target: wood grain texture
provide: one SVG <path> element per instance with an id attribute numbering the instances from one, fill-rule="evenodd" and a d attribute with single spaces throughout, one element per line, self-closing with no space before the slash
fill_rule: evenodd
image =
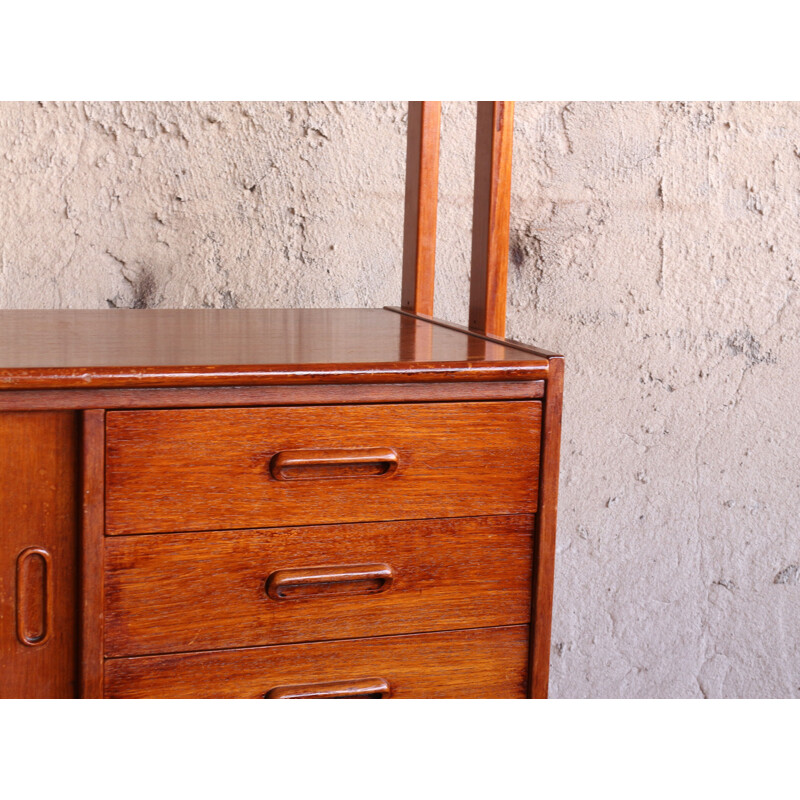
<path id="1" fill-rule="evenodd" d="M 390 310 L 214 310 L 0 311 L 0 464 L 7 474 L 0 492 L 0 690 L 2 696 L 306 697 L 546 697 L 549 665 L 563 361 L 550 353 L 504 339 L 513 117 L 513 102 L 479 103 L 469 329 L 432 319 L 441 104 L 410 103 L 401 314 Z"/>
<path id="2" fill-rule="evenodd" d="M 402 289 L 401 305 L 410 310 L 428 314 L 433 314 L 437 207 L 438 195 L 439 147 L 441 112 L 441 103 L 435 101 L 421 102 L 411 101 L 408 107 L 408 126 L 405 201 Z"/>
<path id="3" fill-rule="evenodd" d="M 503 345 L 488 347 L 482 360 L 470 356 L 470 336 L 416 319 L 400 316 L 381 309 L 149 310 L 112 310 L 0 311 L 0 390 L 167 387 L 270 384 L 286 385 L 359 383 L 397 383 L 540 379 L 547 362 Z M 421 331 L 429 328 L 429 346 L 420 351 Z"/>
<path id="4" fill-rule="evenodd" d="M 310 527 L 236 532 L 115 537 L 106 540 L 106 653 L 111 656 L 213 649 L 528 623 L 530 616 L 533 539 L 533 519 L 529 515 Z M 302 596 L 298 599 L 274 600 L 269 597 L 265 587 L 272 573 L 309 567 L 384 564 L 394 573 L 388 590 L 378 582 L 334 587 L 335 593 Z"/>
<path id="5" fill-rule="evenodd" d="M 113 411 L 107 413 L 106 532 L 111 535 L 441 517 L 527 513 L 536 509 L 541 403 L 537 401 L 209 410 Z M 276 481 L 269 475 L 269 462 L 279 451 L 299 449 L 346 449 L 388 447 L 398 453 L 398 467 L 389 475 L 297 481 Z"/>
<path id="6" fill-rule="evenodd" d="M 505 332 L 507 275 L 509 246 L 509 229 L 514 102 L 506 101 L 478 103 L 476 145 L 469 328 L 502 338 Z"/>
<path id="7" fill-rule="evenodd" d="M 104 464 L 105 412 L 101 410 L 83 411 L 82 471 L 81 592 L 82 607 L 81 620 L 81 696 L 85 698 L 102 698 L 103 682 L 103 660 L 104 656 L 103 633 L 104 617 L 103 602 L 104 550 Z"/>
<path id="8" fill-rule="evenodd" d="M 547 383 L 543 424 L 540 481 L 540 505 L 536 520 L 536 552 L 534 566 L 534 601 L 532 611 L 532 631 L 530 681 L 529 695 L 534 698 L 546 698 L 548 693 L 556 534 L 557 507 L 559 475 L 564 364 L 561 357 L 553 357 L 550 362 L 550 376 Z"/>
<path id="9" fill-rule="evenodd" d="M 0 413 L 0 618 L 0 698 L 73 698 L 77 692 L 77 579 L 78 491 L 77 484 L 78 428 L 76 414 L 69 412 L 19 413 Z M 35 550 L 45 551 L 49 555 L 36 562 Z"/>
<path id="10" fill-rule="evenodd" d="M 392 698 L 520 698 L 525 696 L 527 679 L 528 626 L 513 627 L 351 640 L 190 654 L 154 656 L 107 660 L 105 696 L 121 698 L 259 698 L 278 687 L 380 678 L 388 681 Z"/>
<path id="11" fill-rule="evenodd" d="M 544 382 L 528 380 L 511 382 L 493 381 L 468 383 L 366 384 L 230 387 L 163 389 L 57 389 L 0 391 L 0 410 L 44 410 L 102 408 L 106 409 L 176 407 L 226 407 L 264 405 L 350 404 L 385 402 L 421 402 L 500 399 L 530 399 L 544 397 Z"/>

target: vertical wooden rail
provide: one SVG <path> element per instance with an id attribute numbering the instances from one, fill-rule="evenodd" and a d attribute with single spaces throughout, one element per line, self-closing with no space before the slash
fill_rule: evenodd
<path id="1" fill-rule="evenodd" d="M 82 551 L 81 576 L 82 613 L 81 618 L 81 696 L 85 698 L 103 698 L 103 592 L 104 478 L 105 444 L 105 412 L 102 408 L 83 411 Z"/>
<path id="2" fill-rule="evenodd" d="M 514 103 L 509 101 L 478 102 L 476 144 L 469 327 L 485 334 L 502 338 L 505 334 L 507 275 L 509 244 L 509 225 Z"/>
<path id="3" fill-rule="evenodd" d="M 404 309 L 429 316 L 433 314 L 435 247 L 438 192 L 439 142 L 441 111 L 441 102 L 411 101 L 408 110 L 408 126 L 402 286 L 401 304 Z"/>

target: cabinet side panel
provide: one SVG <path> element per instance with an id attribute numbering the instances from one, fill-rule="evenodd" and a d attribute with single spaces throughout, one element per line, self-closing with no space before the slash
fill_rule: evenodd
<path id="1" fill-rule="evenodd" d="M 0 698 L 60 698 L 77 696 L 77 585 L 78 417 L 74 411 L 54 412 L 0 412 Z"/>

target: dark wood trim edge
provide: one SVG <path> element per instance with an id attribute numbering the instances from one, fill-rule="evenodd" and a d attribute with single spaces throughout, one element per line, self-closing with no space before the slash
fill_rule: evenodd
<path id="1" fill-rule="evenodd" d="M 555 553 L 562 409 L 564 363 L 562 357 L 555 357 L 550 360 L 549 374 L 546 386 L 543 413 L 541 460 L 539 483 L 539 502 L 535 525 L 534 548 L 534 570 L 529 679 L 529 697 L 542 699 L 548 696 Z"/>
<path id="2" fill-rule="evenodd" d="M 43 368 L 0 370 L 0 394 L 8 391 L 59 388 L 145 388 L 282 385 L 385 383 L 409 383 L 535 379 L 542 376 L 536 374 L 537 364 L 532 365 L 527 361 L 484 361 L 465 365 L 464 361 L 442 362 L 412 362 L 353 364 L 342 370 L 328 365 L 281 366 L 232 368 L 220 367 L 201 372 L 196 367 L 108 368 Z"/>
<path id="3" fill-rule="evenodd" d="M 239 406 L 322 405 L 424 402 L 458 402 L 471 400 L 534 399 L 544 396 L 543 380 L 503 381 L 400 384 L 316 385 L 249 387 L 218 387 L 83 389 L 55 389 L 0 391 L 0 411 L 13 410 L 37 411 L 55 409 L 96 409 L 180 407 L 232 407 Z"/>

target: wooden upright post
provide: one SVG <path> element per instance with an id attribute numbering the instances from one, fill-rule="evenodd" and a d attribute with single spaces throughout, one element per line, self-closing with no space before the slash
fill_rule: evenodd
<path id="1" fill-rule="evenodd" d="M 404 310 L 433 316 L 434 276 L 438 190 L 439 144 L 441 110 L 441 103 L 437 101 L 411 101 L 408 110 L 407 156 L 402 287 L 401 305 Z"/>
<path id="2" fill-rule="evenodd" d="M 509 225 L 514 103 L 509 101 L 478 102 L 476 145 L 469 328 L 501 339 L 505 334 L 507 276 L 509 245 Z"/>

